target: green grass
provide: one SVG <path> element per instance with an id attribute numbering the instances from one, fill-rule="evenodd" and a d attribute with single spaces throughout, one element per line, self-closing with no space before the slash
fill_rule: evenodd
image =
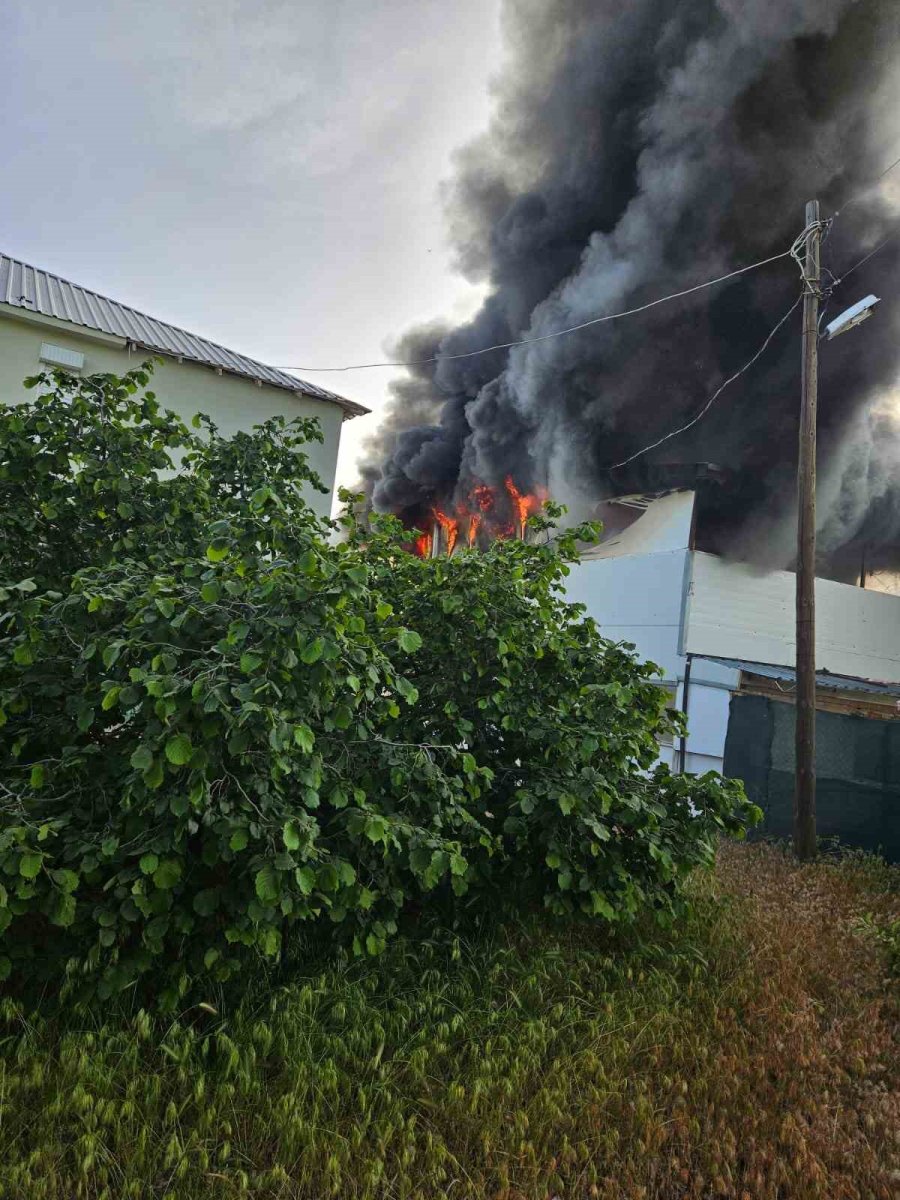
<path id="1" fill-rule="evenodd" d="M 674 930 L 616 942 L 591 926 L 561 927 L 544 922 L 498 927 L 474 940 L 404 938 L 376 962 L 336 964 L 270 989 L 262 984 L 233 1012 L 195 1008 L 173 1022 L 158 1023 L 143 1012 L 59 1016 L 5 999 L 0 1007 L 0 1196 L 25 1200 L 86 1198 L 341 1197 L 642 1197 L 833 1198 L 892 1197 L 898 1167 L 898 1051 L 891 1030 L 897 1014 L 872 942 L 854 933 L 860 912 L 890 909 L 892 892 L 858 863 L 798 868 L 778 851 L 759 846 L 728 849 L 715 881 L 698 879 L 693 913 Z"/>

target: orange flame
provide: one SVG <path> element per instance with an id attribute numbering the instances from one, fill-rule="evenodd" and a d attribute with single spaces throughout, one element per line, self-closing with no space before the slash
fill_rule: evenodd
<path id="1" fill-rule="evenodd" d="M 432 510 L 433 528 L 417 537 L 410 547 L 422 558 L 429 558 L 439 543 L 441 529 L 445 535 L 445 552 L 448 558 L 453 554 L 462 533 L 468 546 L 473 548 L 483 536 L 504 540 L 517 537 L 524 540 L 528 518 L 541 509 L 547 494 L 544 489 L 537 489 L 533 494 L 520 492 L 511 474 L 504 480 L 504 489 L 499 490 L 482 483 L 474 483 L 465 499 L 455 503 L 453 516 L 436 505 Z"/>
<path id="2" fill-rule="evenodd" d="M 495 497 L 493 489 L 489 486 L 481 483 L 473 488 L 472 495 L 478 508 L 483 512 L 489 511 L 494 506 Z"/>
<path id="3" fill-rule="evenodd" d="M 528 517 L 540 509 L 545 496 L 540 492 L 535 494 L 524 494 L 519 491 L 510 475 L 505 478 L 505 486 L 513 505 L 519 528 L 519 536 L 524 539 L 526 524 Z"/>
<path id="4" fill-rule="evenodd" d="M 470 517 L 467 538 L 469 547 L 474 546 L 480 525 L 483 519 L 480 513 L 473 513 Z"/>
<path id="5" fill-rule="evenodd" d="M 455 547 L 457 541 L 459 528 L 459 521 L 445 513 L 440 509 L 436 507 L 433 511 L 434 518 L 441 526 L 445 531 L 447 539 L 447 557 L 451 556 Z"/>

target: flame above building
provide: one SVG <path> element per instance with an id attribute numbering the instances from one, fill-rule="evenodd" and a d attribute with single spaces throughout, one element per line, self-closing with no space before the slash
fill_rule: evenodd
<path id="1" fill-rule="evenodd" d="M 505 479 L 503 489 L 480 483 L 473 484 L 464 497 L 452 504 L 446 501 L 433 503 L 425 517 L 414 520 L 413 527 L 421 531 L 409 547 L 418 557 L 427 558 L 442 553 L 449 557 L 456 550 L 462 536 L 467 547 L 474 548 L 488 544 L 492 540 L 517 537 L 524 540 L 529 517 L 539 512 L 547 497 L 546 489 L 538 488 L 531 492 L 521 491 L 511 475 Z"/>

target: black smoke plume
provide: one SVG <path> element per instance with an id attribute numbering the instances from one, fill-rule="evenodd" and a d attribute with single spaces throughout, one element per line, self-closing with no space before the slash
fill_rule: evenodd
<path id="1" fill-rule="evenodd" d="M 510 63 L 497 83 L 496 115 L 486 135 L 460 153 L 457 176 L 447 188 L 447 210 L 459 268 L 489 287 L 479 314 L 459 329 L 430 325 L 409 332 L 397 347 L 404 358 L 445 356 L 546 333 L 671 293 L 787 249 L 803 226 L 805 201 L 819 197 L 824 217 L 838 211 L 823 250 L 827 284 L 900 225 L 900 168 L 875 188 L 872 183 L 900 148 L 900 4 L 895 0 L 538 0 L 507 0 L 503 16 Z M 752 356 L 800 292 L 799 268 L 789 259 L 630 318 L 517 348 L 415 368 L 397 386 L 362 471 L 374 507 L 397 512 L 410 522 L 480 480 L 497 485 L 509 473 L 526 490 L 540 485 L 594 502 L 616 489 L 608 468 L 697 414 L 714 390 Z M 819 423 L 824 548 L 835 555 L 865 541 L 875 559 L 900 541 L 900 400 L 891 402 L 898 364 L 900 236 L 835 290 L 825 321 L 869 291 L 884 297 L 874 319 L 850 335 L 822 345 Z M 649 464 L 713 462 L 727 468 L 731 484 L 717 489 L 709 526 L 717 547 L 751 555 L 761 542 L 787 565 L 791 548 L 771 531 L 789 525 L 793 500 L 799 392 L 799 308 L 755 365 L 737 380 L 694 428 L 647 455 Z"/>

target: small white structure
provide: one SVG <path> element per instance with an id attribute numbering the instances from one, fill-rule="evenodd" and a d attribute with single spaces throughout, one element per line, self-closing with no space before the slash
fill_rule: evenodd
<path id="1" fill-rule="evenodd" d="M 622 511 L 621 528 L 587 551 L 581 563 L 573 568 L 567 583 L 568 599 L 585 605 L 605 636 L 634 644 L 640 657 L 658 664 L 661 684 L 671 689 L 673 705 L 688 715 L 689 733 L 683 745 L 661 748 L 661 759 L 690 773 L 723 769 L 731 699 L 750 679 L 788 701 L 795 662 L 794 619 L 795 576 L 789 572 L 764 570 L 693 549 L 695 491 L 677 490 L 662 495 L 619 497 L 607 506 L 614 517 Z M 818 685 L 844 695 L 864 693 L 887 714 L 895 715 L 894 695 L 900 692 L 900 597 L 823 579 L 816 580 Z"/>

